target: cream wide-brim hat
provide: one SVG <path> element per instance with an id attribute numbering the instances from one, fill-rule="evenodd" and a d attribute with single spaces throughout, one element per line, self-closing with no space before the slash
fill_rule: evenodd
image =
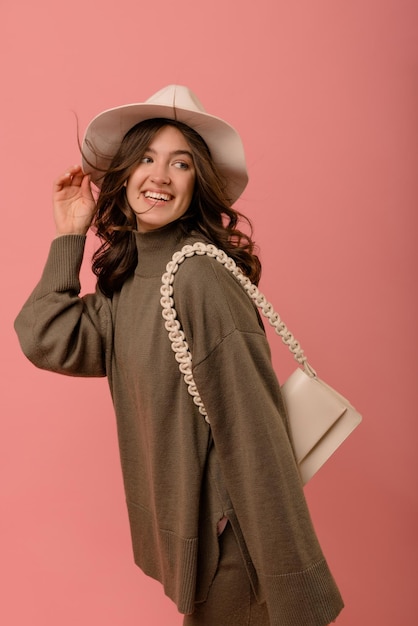
<path id="1" fill-rule="evenodd" d="M 82 164 L 84 173 L 91 175 L 92 182 L 100 188 L 103 177 L 119 147 L 125 134 L 134 126 L 144 120 L 155 118 L 163 118 L 180 121 L 195 130 L 204 140 L 208 146 L 213 160 L 226 183 L 226 193 L 231 205 L 241 195 L 248 182 L 248 177 L 243 146 L 240 136 L 234 128 L 224 121 L 207 113 L 198 99 L 191 90 L 184 86 L 176 85 L 169 85 L 156 93 L 145 102 L 121 106 L 104 111 L 94 118 L 87 127 L 82 146 Z"/>

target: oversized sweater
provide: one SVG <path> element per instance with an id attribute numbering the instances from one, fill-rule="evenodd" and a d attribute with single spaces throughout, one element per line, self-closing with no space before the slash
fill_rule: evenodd
<path id="1" fill-rule="evenodd" d="M 203 239 L 198 233 L 185 237 L 175 222 L 161 229 L 143 234 L 135 233 L 138 251 L 138 268 L 111 299 L 99 292 L 80 297 L 79 271 L 83 255 L 85 236 L 69 235 L 54 239 L 42 278 L 16 319 L 15 325 L 24 353 L 37 367 L 73 376 L 107 376 L 116 412 L 120 453 L 135 562 L 148 574 L 161 582 L 181 613 L 192 613 L 195 602 L 204 601 L 216 570 L 219 554 L 216 526 L 224 514 L 228 517 L 240 544 L 257 600 L 267 602 L 271 626 L 324 626 L 335 619 L 343 605 L 313 529 L 288 434 L 286 416 L 262 323 L 252 302 L 230 272 L 208 256 L 195 256 L 182 263 L 175 280 L 175 307 L 193 356 L 193 375 L 210 419 L 210 427 L 199 413 L 180 374 L 162 318 L 160 299 L 161 276 L 173 253 L 187 243 Z"/>

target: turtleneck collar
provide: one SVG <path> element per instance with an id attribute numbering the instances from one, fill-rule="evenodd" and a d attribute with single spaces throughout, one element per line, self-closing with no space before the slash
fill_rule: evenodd
<path id="1" fill-rule="evenodd" d="M 161 228 L 142 233 L 134 231 L 138 254 L 138 263 L 134 274 L 146 277 L 157 276 L 161 276 L 175 251 L 180 250 L 188 236 L 183 233 L 178 220 L 176 220 Z"/>

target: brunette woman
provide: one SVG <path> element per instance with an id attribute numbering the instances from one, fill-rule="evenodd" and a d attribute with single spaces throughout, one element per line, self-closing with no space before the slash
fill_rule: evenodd
<path id="1" fill-rule="evenodd" d="M 170 345 L 161 311 L 161 277 L 174 252 L 198 241 L 212 243 L 227 252 L 251 280 L 257 283 L 261 270 L 249 229 L 245 235 L 239 223 L 243 218 L 232 206 L 247 185 L 247 174 L 242 143 L 236 131 L 225 122 L 207 113 L 189 88 L 170 85 L 142 104 L 129 105 L 103 112 L 89 124 L 82 147 L 83 167 L 73 166 L 55 180 L 53 197 L 57 236 L 53 242 L 43 276 L 15 322 L 24 354 L 38 367 L 68 375 L 108 377 L 117 418 L 120 452 L 135 561 L 144 572 L 160 581 L 184 617 L 185 626 L 324 626 L 334 620 L 344 605 L 314 533 L 288 434 L 286 415 L 262 324 L 253 304 L 235 278 L 213 258 L 196 255 L 183 263 L 176 276 L 175 307 L 193 357 L 193 375 L 211 421 L 207 424 L 189 394 Z M 93 222 L 101 242 L 92 262 L 97 279 L 97 292 L 80 298 L 79 270 L 87 231 Z M 91 182 L 99 188 L 97 203 L 92 195 Z"/>

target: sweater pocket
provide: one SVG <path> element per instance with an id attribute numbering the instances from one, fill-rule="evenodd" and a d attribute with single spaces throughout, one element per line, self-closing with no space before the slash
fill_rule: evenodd
<path id="1" fill-rule="evenodd" d="M 143 507 L 133 502 L 128 502 L 128 509 L 134 558 L 135 562 L 145 574 L 161 582 L 164 588 L 166 595 L 172 599 L 181 613 L 189 613 L 193 612 L 196 586 L 198 539 L 181 537 L 172 531 L 158 528 L 151 513 Z"/>

